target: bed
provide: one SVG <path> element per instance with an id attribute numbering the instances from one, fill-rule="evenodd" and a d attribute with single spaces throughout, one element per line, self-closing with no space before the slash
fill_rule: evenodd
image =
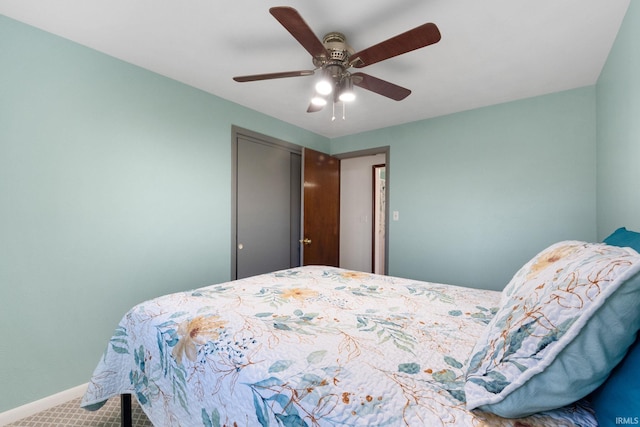
<path id="1" fill-rule="evenodd" d="M 95 411 L 111 397 L 132 394 L 155 426 L 510 426 L 515 427 L 560 426 L 598 426 L 596 415 L 587 395 L 600 389 L 613 368 L 623 360 L 639 329 L 640 254 L 630 248 L 565 240 L 542 251 L 520 269 L 502 293 L 320 266 L 299 267 L 164 296 L 136 305 L 122 318 L 97 366 L 82 401 L 82 407 Z M 606 356 L 593 349 L 605 346 Z M 578 369 L 577 379 L 569 377 Z"/>

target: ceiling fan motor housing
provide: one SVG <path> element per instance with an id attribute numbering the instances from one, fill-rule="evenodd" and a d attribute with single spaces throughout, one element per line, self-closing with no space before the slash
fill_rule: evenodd
<path id="1" fill-rule="evenodd" d="M 330 32 L 323 37 L 323 45 L 329 54 L 329 58 L 321 57 L 317 57 L 313 59 L 313 63 L 317 67 L 330 70 L 331 74 L 335 77 L 340 77 L 350 66 L 349 61 L 351 56 L 355 51 L 347 44 L 345 35 L 339 32 Z"/>

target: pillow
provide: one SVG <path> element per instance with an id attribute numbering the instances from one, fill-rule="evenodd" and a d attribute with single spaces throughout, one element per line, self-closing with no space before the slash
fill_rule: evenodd
<path id="1" fill-rule="evenodd" d="M 521 268 L 504 289 L 500 308 L 476 344 L 469 360 L 465 382 L 467 408 L 484 410 L 508 418 L 522 417 L 567 405 L 584 397 L 601 385 L 613 367 L 620 362 L 640 327 L 640 254 L 630 249 L 602 244 L 566 241 L 551 246 L 540 253 Z"/>
<path id="2" fill-rule="evenodd" d="M 638 379 L 640 375 L 640 335 L 623 360 L 611 373 L 609 377 L 591 396 L 591 401 L 600 426 L 605 427 L 620 425 L 620 418 L 635 420 L 636 424 L 640 423 L 640 383 Z M 640 233 L 629 231 L 624 227 L 620 227 L 603 241 L 610 245 L 628 247 L 640 252 Z"/>
<path id="3" fill-rule="evenodd" d="M 640 336 L 632 346 L 622 362 L 612 371 L 610 376 L 603 385 L 594 392 L 591 397 L 592 406 L 596 413 L 596 417 L 600 427 L 613 427 L 622 424 L 621 419 L 626 420 L 626 424 L 640 424 Z"/>
<path id="4" fill-rule="evenodd" d="M 640 233 L 636 232 L 627 230 L 624 226 L 615 231 L 611 235 L 604 239 L 604 243 L 615 246 L 626 247 L 632 247 L 635 251 L 640 252 Z"/>

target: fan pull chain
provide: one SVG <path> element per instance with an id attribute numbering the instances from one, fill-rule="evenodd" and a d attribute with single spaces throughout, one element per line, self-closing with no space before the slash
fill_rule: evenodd
<path id="1" fill-rule="evenodd" d="M 335 121 L 336 117 L 335 116 L 335 103 L 336 102 L 332 103 L 332 116 L 331 120 L 334 121 Z"/>
<path id="2" fill-rule="evenodd" d="M 346 104 L 344 101 L 342 104 L 343 108 L 343 112 L 342 117 L 343 120 L 346 120 Z"/>

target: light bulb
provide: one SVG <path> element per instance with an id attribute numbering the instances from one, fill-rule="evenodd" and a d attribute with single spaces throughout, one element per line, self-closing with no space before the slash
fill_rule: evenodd
<path id="1" fill-rule="evenodd" d="M 317 94 L 311 99 L 311 103 L 316 106 L 325 106 L 327 103 L 327 99 Z"/>
<path id="2" fill-rule="evenodd" d="M 352 91 L 343 91 L 339 96 L 339 100 L 343 102 L 352 102 L 354 99 L 355 101 L 355 93 Z"/>
<path id="3" fill-rule="evenodd" d="M 333 87 L 332 83 L 328 80 L 323 78 L 323 79 L 317 82 L 315 88 L 318 93 L 322 95 L 327 95 L 331 93 L 333 88 Z"/>
<path id="4" fill-rule="evenodd" d="M 339 92 L 338 99 L 343 102 L 350 102 L 355 100 L 355 93 L 353 89 L 353 83 L 350 77 L 346 77 L 341 81 L 340 86 Z"/>

